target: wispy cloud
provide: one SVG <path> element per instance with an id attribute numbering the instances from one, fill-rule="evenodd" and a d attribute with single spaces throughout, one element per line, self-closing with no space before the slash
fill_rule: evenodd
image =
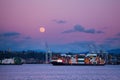
<path id="1" fill-rule="evenodd" d="M 98 31 L 94 29 L 86 29 L 82 26 L 80 25 L 76 25 L 72 28 L 74 29 L 67 30 L 61 33 L 66 33 L 79 32 L 89 33 L 94 34 L 99 33 L 97 34 L 104 33 L 103 31 Z"/>
<path id="2" fill-rule="evenodd" d="M 105 38 L 105 42 L 111 44 L 112 43 L 113 44 L 115 42 L 120 42 L 120 33 L 115 34 L 113 37 L 110 37 L 106 39 Z"/>
<path id="3" fill-rule="evenodd" d="M 6 32 L 8 33 L 4 33 L 0 34 L 0 45 L 4 45 L 5 46 L 0 46 L 0 49 L 5 50 L 8 48 L 11 48 L 15 50 L 16 49 L 20 50 L 18 49 L 24 49 L 21 47 L 28 46 L 29 48 L 28 44 L 32 43 L 30 42 L 31 38 L 30 36 L 26 36 L 21 34 L 22 33 L 14 32 Z M 22 44 L 21 45 L 21 43 L 22 43 Z M 17 46 L 17 47 L 16 48 L 16 46 Z"/>
<path id="4" fill-rule="evenodd" d="M 120 40 L 120 38 L 109 38 L 106 40 Z"/>
<path id="5" fill-rule="evenodd" d="M 70 43 L 67 45 L 74 45 L 83 46 L 94 45 L 96 43 L 93 41 L 81 41 L 77 42 Z"/>
<path id="6" fill-rule="evenodd" d="M 107 37 L 106 42 L 111 43 L 115 41 L 120 41 L 120 38 L 116 38 L 118 37 L 114 38 L 108 38 Z"/>
<path id="7" fill-rule="evenodd" d="M 63 24 L 68 23 L 64 20 L 52 20 L 56 23 L 59 24 Z"/>
<path id="8" fill-rule="evenodd" d="M 32 38 L 29 36 L 22 35 L 21 33 L 15 32 L 7 32 L 5 33 L 1 33 L 0 36 L 1 38 L 0 39 L 4 39 L 5 40 L 9 39 L 10 41 L 10 39 L 15 40 L 27 40 Z"/>
<path id="9" fill-rule="evenodd" d="M 27 39 L 31 39 L 31 37 L 27 36 L 29 37 L 24 37 L 24 39 L 29 40 Z"/>
<path id="10" fill-rule="evenodd" d="M 118 33 L 117 36 L 120 36 L 120 33 Z"/>
<path id="11" fill-rule="evenodd" d="M 116 37 L 112 37 L 105 39 L 101 45 L 104 47 L 104 51 L 105 49 L 108 50 L 120 47 L 120 43 L 118 42 L 120 42 L 120 38 Z"/>
<path id="12" fill-rule="evenodd" d="M 6 33 L 0 34 L 1 37 L 10 37 L 22 35 L 20 33 L 16 32 L 8 32 Z"/>

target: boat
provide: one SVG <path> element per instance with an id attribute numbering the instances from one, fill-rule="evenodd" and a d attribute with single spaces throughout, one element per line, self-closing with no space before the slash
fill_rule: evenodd
<path id="1" fill-rule="evenodd" d="M 0 60 L 0 65 L 22 65 L 24 63 L 22 63 L 20 58 L 16 57 L 14 58 L 6 58 L 2 60 Z"/>
<path id="2" fill-rule="evenodd" d="M 66 65 L 70 65 L 73 66 L 71 65 L 78 66 L 104 66 L 105 64 L 105 59 L 104 59 L 96 54 L 83 54 L 69 55 L 64 54 L 64 56 L 62 53 L 61 55 L 53 56 L 51 62 L 52 65 L 58 66 L 63 65 L 63 66 Z"/>

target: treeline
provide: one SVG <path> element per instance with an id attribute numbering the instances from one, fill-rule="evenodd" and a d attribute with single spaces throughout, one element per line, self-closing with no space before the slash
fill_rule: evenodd
<path id="1" fill-rule="evenodd" d="M 24 63 L 44 63 L 45 59 L 45 52 L 41 52 L 29 51 L 20 51 L 16 52 L 4 51 L 0 51 L 0 60 L 7 58 L 11 58 L 18 57 L 22 59 L 23 61 L 24 59 Z"/>
<path id="2" fill-rule="evenodd" d="M 40 60 L 45 61 L 45 56 L 46 52 L 41 52 L 43 51 L 39 52 L 30 50 L 26 51 L 0 51 L 0 60 L 6 58 L 8 58 L 19 57 L 23 59 L 27 59 L 32 58 Z M 60 53 L 52 52 L 53 55 L 57 55 L 55 54 L 59 55 L 62 53 Z M 66 53 L 70 55 L 73 54 L 75 53 L 73 53 Z M 49 53 L 48 56 L 50 56 Z"/>
<path id="3" fill-rule="evenodd" d="M 44 52 L 41 52 L 29 51 L 15 52 L 4 51 L 0 51 L 0 59 L 6 58 L 19 57 L 26 59 L 30 58 L 34 58 L 44 60 L 44 54 L 45 56 Z"/>

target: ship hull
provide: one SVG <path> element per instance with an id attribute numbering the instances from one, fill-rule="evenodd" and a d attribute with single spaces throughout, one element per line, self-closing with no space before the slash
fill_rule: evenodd
<path id="1" fill-rule="evenodd" d="M 104 66 L 106 64 L 80 64 L 72 63 L 74 64 L 64 63 L 54 62 L 50 62 L 53 64 L 51 65 L 58 66 Z"/>

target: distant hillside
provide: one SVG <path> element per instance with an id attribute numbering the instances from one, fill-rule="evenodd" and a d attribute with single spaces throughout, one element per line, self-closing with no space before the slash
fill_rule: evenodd
<path id="1" fill-rule="evenodd" d="M 108 50 L 109 53 L 120 53 L 120 49 L 111 49 L 113 50 Z"/>

